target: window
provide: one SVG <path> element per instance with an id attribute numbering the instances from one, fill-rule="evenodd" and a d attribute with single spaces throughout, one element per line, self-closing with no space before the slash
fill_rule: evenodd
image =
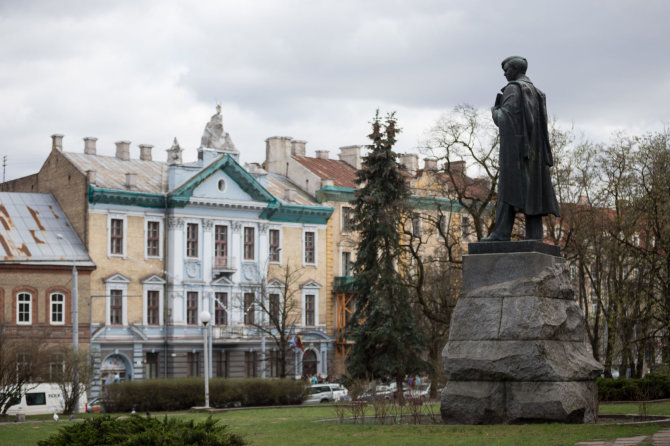
<path id="1" fill-rule="evenodd" d="M 257 352 L 245 352 L 245 377 L 257 377 Z"/>
<path id="2" fill-rule="evenodd" d="M 227 226 L 220 225 L 216 225 L 214 233 L 215 233 L 215 241 L 214 245 L 216 261 L 217 265 L 227 265 L 228 247 L 228 235 Z"/>
<path id="3" fill-rule="evenodd" d="M 342 252 L 342 267 L 341 271 L 343 276 L 350 276 L 352 271 L 353 263 L 351 260 L 351 253 L 349 252 Z"/>
<path id="4" fill-rule="evenodd" d="M 146 248 L 146 255 L 149 257 L 160 257 L 160 222 L 156 221 L 147 221 Z"/>
<path id="5" fill-rule="evenodd" d="M 229 355 L 228 351 L 216 351 L 214 359 L 214 375 L 218 377 L 222 377 L 226 378 L 229 377 L 229 370 L 228 366 L 229 362 Z"/>
<path id="6" fill-rule="evenodd" d="M 353 211 L 351 207 L 343 206 L 342 209 L 342 221 L 341 232 L 349 232 L 353 231 Z"/>
<path id="7" fill-rule="evenodd" d="M 254 299 L 255 297 L 253 293 L 244 293 L 244 313 L 245 311 L 244 321 L 245 325 L 253 325 L 255 322 L 255 310 Z"/>
<path id="8" fill-rule="evenodd" d="M 195 377 L 199 376 L 199 352 L 187 352 L 187 377 Z"/>
<path id="9" fill-rule="evenodd" d="M 145 378 L 150 379 L 154 379 L 158 378 L 158 353 L 151 352 L 147 352 L 145 362 Z"/>
<path id="10" fill-rule="evenodd" d="M 65 298 L 63 294 L 59 293 L 53 293 L 50 297 L 50 320 L 51 324 L 58 325 L 64 324 L 65 302 Z"/>
<path id="11" fill-rule="evenodd" d="M 44 405 L 46 405 L 46 397 L 45 392 L 34 392 L 30 393 L 26 393 L 25 396 L 27 406 Z"/>
<path id="12" fill-rule="evenodd" d="M 279 377 L 279 358 L 278 351 L 274 350 L 273 350 L 269 352 L 269 377 Z"/>
<path id="13" fill-rule="evenodd" d="M 462 235 L 461 236 L 463 240 L 469 240 L 471 234 L 472 228 L 471 230 L 470 218 L 467 216 L 462 216 L 461 219 L 461 231 Z"/>
<path id="14" fill-rule="evenodd" d="M 214 325 L 227 325 L 227 315 L 226 310 L 228 297 L 226 292 L 215 292 L 215 316 Z"/>
<path id="15" fill-rule="evenodd" d="M 110 244 L 110 253 L 114 255 L 123 255 L 123 236 L 124 238 L 123 229 L 124 223 L 123 219 L 111 219 Z"/>
<path id="16" fill-rule="evenodd" d="M 315 233 L 311 231 L 304 232 L 304 260 L 305 264 L 315 264 Z"/>
<path id="17" fill-rule="evenodd" d="M 269 229 L 269 240 L 270 250 L 269 261 L 274 262 L 280 262 L 280 231 L 276 229 Z"/>
<path id="18" fill-rule="evenodd" d="M 32 294 L 23 292 L 18 294 L 17 299 L 17 324 L 32 324 Z"/>
<path id="19" fill-rule="evenodd" d="M 51 355 L 49 365 L 49 380 L 52 382 L 56 382 L 60 381 L 62 377 L 65 370 L 65 364 L 64 357 L 62 353 L 55 353 Z"/>
<path id="20" fill-rule="evenodd" d="M 187 324 L 192 325 L 197 325 L 198 321 L 198 293 L 189 291 L 187 294 Z"/>
<path id="21" fill-rule="evenodd" d="M 187 257 L 198 258 L 198 224 L 194 223 L 187 223 L 187 249 L 186 251 Z"/>
<path id="22" fill-rule="evenodd" d="M 275 293 L 269 295 L 269 307 L 270 319 L 272 324 L 276 325 L 279 320 L 280 316 L 280 295 Z"/>
<path id="23" fill-rule="evenodd" d="M 420 237 L 421 235 L 421 220 L 419 215 L 417 214 L 413 214 L 412 219 L 412 234 L 415 236 Z"/>
<path id="24" fill-rule="evenodd" d="M 254 260 L 255 256 L 255 249 L 254 242 L 255 236 L 254 232 L 255 232 L 253 227 L 244 227 L 244 260 Z"/>
<path id="25" fill-rule="evenodd" d="M 147 290 L 147 325 L 159 325 L 159 291 L 155 290 Z"/>
<path id="26" fill-rule="evenodd" d="M 315 295 L 305 295 L 305 325 L 310 326 L 315 326 Z"/>
<path id="27" fill-rule="evenodd" d="M 123 296 L 123 291 L 118 289 L 110 290 L 110 324 L 115 325 L 122 325 Z"/>

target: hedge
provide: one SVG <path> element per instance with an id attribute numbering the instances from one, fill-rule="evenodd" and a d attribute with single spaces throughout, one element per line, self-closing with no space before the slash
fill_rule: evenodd
<path id="1" fill-rule="evenodd" d="M 613 378 L 600 378 L 597 380 L 599 396 L 600 401 L 637 401 L 670 398 L 670 376 L 664 375 L 650 374 L 641 379 Z"/>
<path id="2" fill-rule="evenodd" d="M 163 411 L 182 410 L 204 405 L 204 382 L 202 378 L 175 378 L 171 379 L 158 379 L 107 384 L 102 398 L 104 409 L 108 412 L 152 411 Z M 289 380 L 285 379 L 277 380 L 255 378 L 243 379 L 212 378 L 209 385 L 210 395 L 210 406 L 215 408 L 257 406 L 301 404 L 307 392 L 306 384 L 302 381 Z"/>
<path id="3" fill-rule="evenodd" d="M 125 446 L 153 445 L 172 446 L 196 445 L 219 446 L 241 446 L 246 443 L 239 435 L 227 432 L 227 426 L 217 425 L 217 421 L 210 418 L 200 423 L 164 417 L 163 421 L 150 417 L 136 416 L 124 418 L 112 418 L 108 416 L 89 418 L 80 423 L 68 423 L 55 434 L 47 439 L 38 442 L 38 446 L 87 446 L 91 445 L 104 446 L 118 445 Z"/>

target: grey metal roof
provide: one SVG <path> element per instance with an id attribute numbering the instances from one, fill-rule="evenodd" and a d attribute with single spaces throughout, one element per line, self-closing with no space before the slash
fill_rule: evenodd
<path id="1" fill-rule="evenodd" d="M 84 245 L 70 224 L 64 213 L 52 195 L 48 194 L 5 192 L 0 192 L 0 263 L 28 263 L 71 264 L 73 260 L 82 265 L 93 265 Z"/>
<path id="2" fill-rule="evenodd" d="M 111 156 L 91 155 L 83 153 L 62 152 L 84 175 L 89 170 L 96 171 L 95 185 L 101 188 L 117 190 L 126 190 L 126 173 L 133 173 L 137 174 L 135 191 L 154 193 L 158 194 L 167 192 L 168 184 L 168 167 L 166 163 L 158 161 L 148 161 L 136 159 L 124 160 Z"/>

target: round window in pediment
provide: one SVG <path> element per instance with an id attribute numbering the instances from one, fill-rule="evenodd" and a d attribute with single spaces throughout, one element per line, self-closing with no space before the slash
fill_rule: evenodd
<path id="1" fill-rule="evenodd" d="M 226 189 L 226 181 L 222 178 L 223 179 L 219 179 L 217 185 L 219 192 L 223 193 Z"/>

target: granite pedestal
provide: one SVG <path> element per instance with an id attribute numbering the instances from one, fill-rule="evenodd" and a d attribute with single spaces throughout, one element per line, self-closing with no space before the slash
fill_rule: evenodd
<path id="1" fill-rule="evenodd" d="M 443 359 L 448 381 L 442 393 L 441 413 L 445 424 L 483 424 L 537 422 L 559 422 L 580 423 L 594 421 L 597 408 L 597 391 L 595 379 L 602 371 L 601 365 L 594 360 L 586 336 L 583 313 L 575 301 L 567 266 L 557 247 L 534 241 L 470 244 L 469 254 L 463 258 L 463 293 L 454 310 L 451 323 L 449 340 L 443 352 Z"/>

